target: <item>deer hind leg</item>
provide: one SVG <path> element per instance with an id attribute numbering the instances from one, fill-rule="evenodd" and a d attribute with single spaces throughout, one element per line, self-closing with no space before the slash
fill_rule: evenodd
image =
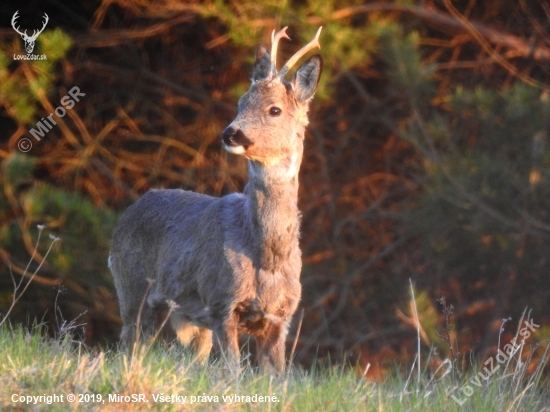
<path id="1" fill-rule="evenodd" d="M 192 346 L 196 358 L 200 363 L 204 363 L 207 361 L 212 348 L 212 331 L 205 328 L 192 325 L 190 322 L 183 317 L 173 313 L 170 318 L 171 324 L 175 332 L 180 343 L 185 346 Z"/>
<path id="2" fill-rule="evenodd" d="M 143 342 L 147 342 L 155 333 L 156 314 L 155 309 L 147 304 L 143 295 L 130 293 L 133 291 L 126 289 L 118 289 L 119 297 L 120 312 L 123 323 L 121 334 L 122 345 L 127 349 L 131 347 L 136 341 Z M 147 283 L 144 283 L 143 288 L 137 288 L 137 290 L 147 290 Z"/>

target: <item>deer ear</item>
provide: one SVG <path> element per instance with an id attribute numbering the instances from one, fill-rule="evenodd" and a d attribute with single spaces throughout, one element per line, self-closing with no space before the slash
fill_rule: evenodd
<path id="1" fill-rule="evenodd" d="M 297 100 L 301 102 L 311 99 L 316 91 L 322 70 L 322 58 L 318 55 L 314 55 L 301 66 L 296 72 L 292 81 L 292 84 Z"/>
<path id="2" fill-rule="evenodd" d="M 270 56 L 265 46 L 261 45 L 256 51 L 256 55 L 255 62 L 253 67 L 252 80 L 253 81 L 261 80 L 266 78 L 270 75 L 271 67 Z"/>

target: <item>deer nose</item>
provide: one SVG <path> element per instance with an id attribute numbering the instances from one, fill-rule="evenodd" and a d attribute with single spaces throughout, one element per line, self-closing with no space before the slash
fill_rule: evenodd
<path id="1" fill-rule="evenodd" d="M 235 137 L 237 133 L 237 132 L 233 127 L 229 126 L 222 133 L 222 139 L 224 144 L 228 146 L 237 146 L 240 144 L 235 141 Z"/>

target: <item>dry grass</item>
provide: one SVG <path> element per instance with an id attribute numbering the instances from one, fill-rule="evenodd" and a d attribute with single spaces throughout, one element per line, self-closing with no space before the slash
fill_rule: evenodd
<path id="1" fill-rule="evenodd" d="M 223 362 L 200 366 L 179 346 L 157 344 L 150 347 L 141 346 L 130 355 L 114 350 L 96 351 L 86 348 L 68 332 L 55 339 L 44 337 L 44 327 L 38 327 L 28 330 L 20 327 L 12 328 L 4 325 L 0 330 L 0 408 L 4 410 L 37 410 L 58 411 L 73 410 L 108 411 L 117 410 L 202 411 L 206 410 L 245 411 L 265 410 L 270 411 L 368 411 L 373 410 L 396 411 L 419 410 L 462 411 L 541 411 L 550 404 L 550 392 L 538 379 L 539 375 L 527 373 L 525 363 L 503 368 L 473 391 L 461 407 L 452 397 L 463 398 L 461 388 L 477 375 L 466 373 L 459 382 L 449 374 L 437 379 L 424 370 L 420 378 L 407 381 L 398 373 L 380 383 L 369 381 L 353 369 L 339 366 L 321 367 L 305 370 L 292 367 L 282 376 L 273 376 L 253 370 L 246 361 L 239 371 L 228 369 Z M 20 396 L 55 395 L 63 395 L 63 402 L 47 404 L 49 398 L 43 398 L 31 407 L 18 402 Z M 113 399 L 113 395 L 127 396 L 141 402 Z M 71 402 L 66 399 L 68 394 L 76 394 L 76 400 Z M 265 396 L 262 402 L 245 396 Z"/>

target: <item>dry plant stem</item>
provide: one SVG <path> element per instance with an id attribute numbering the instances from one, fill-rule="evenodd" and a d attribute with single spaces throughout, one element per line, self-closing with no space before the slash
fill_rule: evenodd
<path id="1" fill-rule="evenodd" d="M 403 389 L 400 394 L 400 401 L 402 398 L 403 394 L 406 394 L 407 392 L 407 388 L 412 376 L 417 360 L 418 362 L 418 357 L 415 357 L 408 376 Z"/>
<path id="2" fill-rule="evenodd" d="M 296 334 L 291 351 L 288 361 L 288 363 L 287 367 L 290 367 L 291 362 L 292 362 L 297 344 L 299 337 L 301 329 L 303 319 L 304 315 L 304 309 L 302 308 L 300 315 L 300 319 L 298 325 Z"/>
<path id="3" fill-rule="evenodd" d="M 538 387 L 542 373 L 548 361 L 548 354 L 550 347 L 550 342 L 547 341 L 546 349 L 545 350 L 541 358 L 541 360 L 535 371 L 531 377 L 529 381 L 529 383 L 533 383 L 536 387 Z"/>
<path id="4" fill-rule="evenodd" d="M 521 363 L 521 355 L 523 351 L 524 343 L 526 342 L 522 341 L 520 345 L 520 348 L 518 349 L 512 354 L 509 357 L 505 367 L 505 371 L 507 371 L 510 364 L 510 363 L 517 353 L 517 360 L 518 364 Z M 517 344 L 522 323 L 527 311 L 527 306 L 522 313 L 522 314 L 518 323 L 518 324 L 515 336 L 514 335 L 513 341 Z M 527 314 L 527 320 L 528 318 L 529 320 L 531 311 L 530 310 Z M 517 363 L 516 365 L 516 371 L 517 369 Z"/>
<path id="5" fill-rule="evenodd" d="M 450 334 L 449 318 L 449 314 L 447 312 L 445 315 L 445 322 L 446 328 L 445 326 L 446 339 L 449 345 L 450 350 L 453 361 L 457 360 L 456 359 L 456 354 L 454 349 L 453 346 Z"/>
<path id="6" fill-rule="evenodd" d="M 145 347 L 144 352 L 145 353 L 150 350 L 152 346 L 165 326 L 166 324 L 173 312 L 178 306 L 173 302 L 169 302 L 168 305 L 169 305 L 169 309 L 161 324 L 158 328 L 155 334 L 151 338 Z M 134 345 L 134 349 L 135 349 L 138 342 L 136 341 Z M 134 357 L 134 352 L 133 355 Z"/>
<path id="7" fill-rule="evenodd" d="M 411 292 L 411 298 L 413 303 L 415 319 L 417 328 L 417 357 L 418 361 L 417 368 L 417 393 L 420 385 L 421 375 L 421 355 L 420 351 L 421 347 L 420 326 L 418 315 L 413 286 L 412 281 L 409 277 L 410 288 Z"/>
<path id="8" fill-rule="evenodd" d="M 25 270 L 25 272 L 18 284 L 16 282 L 14 278 L 10 267 L 10 273 L 14 285 L 13 300 L 11 304 L 6 313 L 0 322 L 0 327 L 4 324 L 17 303 L 26 291 L 32 282 L 34 278 L 43 265 L 53 246 L 59 239 L 58 237 L 52 237 L 52 241 L 49 246 L 48 250 L 42 258 L 38 266 L 35 270 L 30 277 L 27 278 L 26 275 L 31 263 L 34 259 L 39 244 L 40 238 L 41 233 L 44 228 L 43 226 L 39 226 L 39 233 L 34 250 L 34 252 Z M 23 289 L 18 293 L 18 292 L 22 285 Z M 24 279 L 27 279 L 25 284 L 23 285 Z"/>
<path id="9" fill-rule="evenodd" d="M 440 381 L 446 376 L 454 369 L 452 361 L 449 359 L 445 359 L 438 367 L 433 373 L 431 377 L 426 386 L 429 387 L 430 384 L 433 383 Z M 439 370 L 443 368 L 446 364 L 448 366 L 440 378 L 436 379 L 435 379 Z"/>
<path id="10" fill-rule="evenodd" d="M 369 370 L 371 365 L 368 361 L 363 371 L 362 377 L 365 378 L 367 377 L 368 370 Z"/>
<path id="11" fill-rule="evenodd" d="M 437 300 L 443 306 L 444 322 L 444 334 L 436 333 L 449 347 L 451 353 L 452 365 L 456 365 L 454 368 L 456 371 L 459 378 L 461 373 L 457 366 L 458 364 L 458 347 L 456 353 L 453 346 L 452 339 L 450 332 L 452 328 L 450 320 L 450 317 L 453 313 L 453 306 L 451 305 L 447 306 L 445 297 L 443 296 Z"/>
<path id="12" fill-rule="evenodd" d="M 136 374 L 143 357 L 151 348 L 173 312 L 178 307 L 172 302 L 168 302 L 169 310 L 160 326 L 156 332 L 146 344 L 142 347 L 139 341 L 139 336 L 141 312 L 154 281 L 151 280 L 145 293 L 143 299 L 142 304 L 138 313 L 136 324 L 136 331 L 135 340 L 132 347 L 130 362 L 130 368 L 131 374 L 127 384 L 128 386 L 132 380 L 132 378 L 135 372 Z M 142 355 L 138 358 L 138 354 Z"/>
<path id="13" fill-rule="evenodd" d="M 136 322 L 136 327 L 135 338 L 132 349 L 132 360 L 136 353 L 139 346 L 140 334 L 140 329 L 142 312 L 148 295 L 152 287 L 153 281 L 147 278 L 148 282 L 148 286 L 143 296 L 138 312 Z"/>
<path id="14" fill-rule="evenodd" d="M 24 272 L 27 273 L 31 264 L 34 260 L 36 255 L 38 246 L 40 241 L 41 235 L 42 232 L 44 227 L 43 226 L 39 226 L 38 228 L 39 230 L 37 238 L 33 252 L 25 268 Z M 24 277 L 21 277 L 21 278 L 18 285 L 14 287 L 14 296 L 17 291 L 18 287 L 19 288 L 23 281 Z"/>
<path id="15" fill-rule="evenodd" d="M 497 349 L 500 349 L 501 345 L 501 336 L 504 331 L 504 327 L 507 321 L 511 320 L 511 318 L 507 318 L 502 320 L 501 326 L 499 330 L 498 340 Z"/>

